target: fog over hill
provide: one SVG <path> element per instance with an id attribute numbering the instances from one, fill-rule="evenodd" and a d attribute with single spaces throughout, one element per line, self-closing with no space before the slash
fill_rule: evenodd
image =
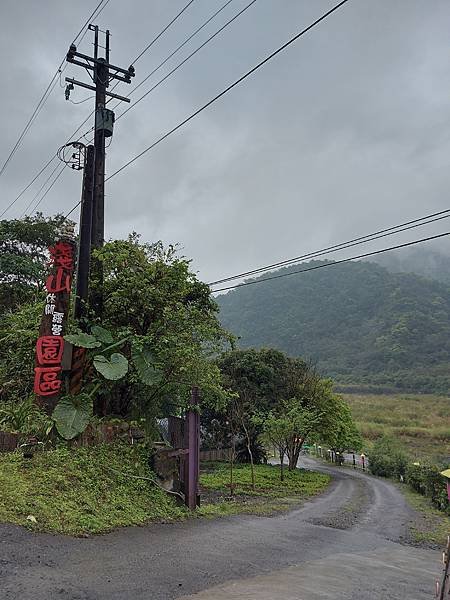
<path id="1" fill-rule="evenodd" d="M 450 287 L 445 283 L 411 273 L 395 273 L 375 263 L 359 261 L 334 266 L 237 289 L 217 298 L 221 310 L 220 314 L 223 325 L 239 337 L 238 344 L 242 347 L 276 347 L 293 356 L 301 356 L 313 360 L 322 373 L 333 377 L 340 383 L 370 384 L 419 391 L 439 391 L 447 394 L 450 382 Z M 413 264 L 419 269 L 438 268 L 439 262 L 425 259 L 421 262 L 411 253 L 410 264 L 405 256 L 401 265 Z M 311 261 L 304 266 L 317 266 L 330 261 Z M 282 273 L 298 270 L 298 265 L 276 271 Z M 394 258 L 389 265 L 394 270 L 399 263 Z"/>
<path id="2" fill-rule="evenodd" d="M 443 253 L 438 252 L 434 250 L 422 248 L 409 248 L 383 254 L 381 254 L 373 258 L 374 262 L 385 267 L 392 272 L 405 272 L 413 273 L 450 284 L 450 257 Z"/>

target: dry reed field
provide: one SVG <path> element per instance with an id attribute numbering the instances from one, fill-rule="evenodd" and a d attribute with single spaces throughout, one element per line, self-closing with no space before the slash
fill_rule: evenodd
<path id="1" fill-rule="evenodd" d="M 409 453 L 414 457 L 419 459 L 428 458 L 439 458 L 444 459 L 450 457 L 450 397 L 427 394 L 420 395 L 408 394 L 385 395 L 363 394 L 343 394 L 351 407 L 353 416 L 369 448 L 373 441 L 384 435 L 389 435 L 398 439 Z"/>

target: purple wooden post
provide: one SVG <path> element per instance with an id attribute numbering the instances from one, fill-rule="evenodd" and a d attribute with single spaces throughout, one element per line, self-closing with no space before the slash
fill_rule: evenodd
<path id="1" fill-rule="evenodd" d="M 199 390 L 195 385 L 192 389 L 192 393 L 190 401 L 191 407 L 187 414 L 188 437 L 187 474 L 187 479 L 185 482 L 185 503 L 191 510 L 195 510 L 197 503 L 199 475 L 199 415 L 196 408 L 198 404 Z"/>

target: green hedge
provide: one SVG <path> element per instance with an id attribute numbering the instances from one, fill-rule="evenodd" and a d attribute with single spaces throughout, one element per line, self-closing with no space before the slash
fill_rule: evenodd
<path id="1" fill-rule="evenodd" d="M 422 495 L 428 497 L 437 508 L 450 514 L 450 510 L 449 501 L 447 496 L 446 483 L 444 477 L 440 474 L 441 468 L 435 465 L 429 464 L 408 464 L 405 475 L 406 482 L 416 491 Z"/>
<path id="2" fill-rule="evenodd" d="M 401 448 L 395 439 L 383 437 L 375 443 L 369 455 L 369 468 L 371 473 L 378 476 L 398 478 L 402 477 L 407 484 L 418 493 L 430 499 L 434 506 L 450 515 L 450 506 L 447 494 L 445 478 L 440 473 L 444 467 L 428 463 L 420 464 L 410 462 L 410 458 Z"/>
<path id="3" fill-rule="evenodd" d="M 372 474 L 384 477 L 394 477 L 398 478 L 405 475 L 406 470 L 408 463 L 409 457 L 400 447 L 394 439 L 387 437 L 383 437 L 376 441 L 369 455 L 369 468 Z"/>

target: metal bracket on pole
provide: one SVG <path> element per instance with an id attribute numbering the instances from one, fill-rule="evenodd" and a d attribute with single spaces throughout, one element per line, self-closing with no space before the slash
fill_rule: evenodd
<path id="1" fill-rule="evenodd" d="M 73 78 L 66 77 L 65 80 L 68 83 L 82 87 L 89 90 L 96 91 L 96 87 L 94 86 L 89 85 L 83 82 L 78 81 Z M 130 103 L 130 98 L 129 98 L 105 91 L 105 95 L 125 102 Z"/>

